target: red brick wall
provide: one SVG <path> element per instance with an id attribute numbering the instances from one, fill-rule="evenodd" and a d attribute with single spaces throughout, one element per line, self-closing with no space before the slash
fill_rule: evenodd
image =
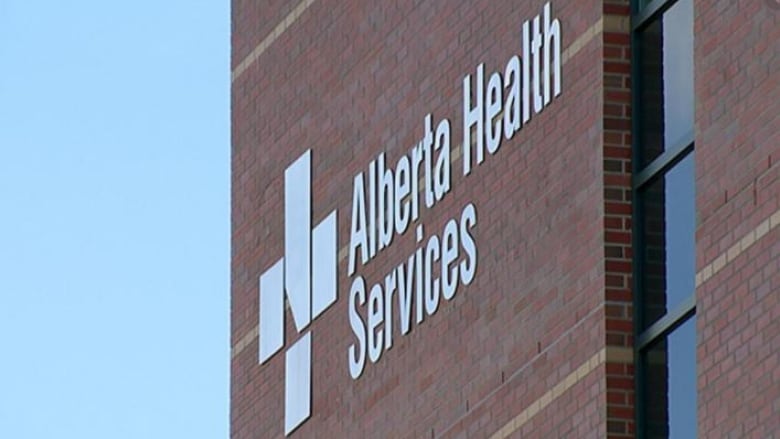
<path id="1" fill-rule="evenodd" d="M 704 1 L 695 1 L 696 156 L 697 212 L 697 262 L 698 396 L 699 434 L 703 437 L 774 437 L 780 434 L 780 229 L 780 109 L 780 5 L 767 1 L 738 0 Z"/>
<path id="2" fill-rule="evenodd" d="M 609 0 L 604 2 L 605 27 L 603 36 L 604 72 L 603 90 L 604 96 L 604 173 L 605 277 L 606 346 L 623 354 L 617 358 L 608 358 L 606 365 L 607 403 L 607 431 L 610 438 L 635 437 L 633 343 L 634 329 L 633 325 L 632 234 L 632 209 L 631 172 L 632 168 L 631 121 L 631 85 L 630 4 L 629 0 Z"/>
<path id="3" fill-rule="evenodd" d="M 352 279 L 346 276 L 346 259 L 339 260 L 339 301 L 313 323 L 313 415 L 292 437 L 483 437 L 498 433 L 516 437 L 579 437 L 630 436 L 633 431 L 633 405 L 631 352 L 630 235 L 630 123 L 627 28 L 618 21 L 628 13 L 625 1 L 558 2 L 552 7 L 562 26 L 563 94 L 467 177 L 462 176 L 462 157 L 453 161 L 452 191 L 431 209 L 420 211 L 426 237 L 441 230 L 469 201 L 476 205 L 478 221 L 473 233 L 480 253 L 475 283 L 459 287 L 457 296 L 405 336 L 395 334 L 393 347 L 355 381 L 348 376 L 347 347 L 354 341 L 347 318 L 348 294 Z M 424 115 L 451 119 L 453 148 L 462 140 L 462 79 L 484 61 L 487 72 L 503 70 L 509 57 L 521 53 L 520 25 L 542 12 L 543 2 L 483 1 L 458 3 L 438 1 L 371 2 L 316 0 L 250 64 L 241 63 L 296 8 L 289 1 L 260 8 L 253 2 L 233 0 L 232 194 L 231 437 L 235 439 L 283 436 L 284 356 L 281 352 L 260 367 L 257 348 L 258 276 L 283 255 L 283 170 L 306 149 L 312 148 L 313 225 L 338 208 L 339 249 L 349 242 L 353 177 L 383 150 L 392 164 L 422 137 Z M 359 271 L 370 285 L 379 281 L 417 247 L 413 227 Z M 288 313 L 286 346 L 298 339 Z"/>

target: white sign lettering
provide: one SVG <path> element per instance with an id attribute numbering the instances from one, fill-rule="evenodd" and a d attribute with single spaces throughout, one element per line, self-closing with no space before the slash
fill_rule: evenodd
<path id="1" fill-rule="evenodd" d="M 395 335 L 407 335 L 414 325 L 420 325 L 456 296 L 459 286 L 472 284 L 477 273 L 478 251 L 474 233 L 477 226 L 477 208 L 472 202 L 466 203 L 459 215 L 447 221 L 443 229 L 425 239 L 424 226 L 419 222 L 422 209 L 432 210 L 451 190 L 452 140 L 451 121 L 445 118 L 435 123 L 431 113 L 423 118 L 423 137 L 393 164 L 381 153 L 368 164 L 368 170 L 354 176 L 347 276 L 352 278 L 347 304 L 348 320 L 355 338 L 348 347 L 348 369 L 352 379 L 359 379 L 368 362 L 377 363 L 392 346 Z M 285 296 L 289 305 L 299 337 L 285 353 L 285 435 L 289 435 L 311 415 L 311 346 L 313 337 L 307 325 L 337 301 L 337 211 L 332 212 L 312 230 L 311 221 L 311 151 L 307 151 L 285 170 L 284 243 L 285 255 L 262 273 L 259 280 L 259 363 L 265 363 L 284 347 Z M 479 64 L 474 75 L 466 75 L 463 80 L 463 175 L 468 177 L 473 167 L 500 150 L 502 139 L 509 140 L 530 121 L 533 113 L 538 114 L 561 93 L 561 26 L 558 19 L 553 19 L 551 5 L 546 3 L 542 14 L 521 26 L 522 56 L 511 56 L 501 72 L 492 72 L 485 85 L 485 64 Z M 368 281 L 359 273 L 358 266 L 365 266 L 413 225 L 417 248 L 382 278 Z"/>

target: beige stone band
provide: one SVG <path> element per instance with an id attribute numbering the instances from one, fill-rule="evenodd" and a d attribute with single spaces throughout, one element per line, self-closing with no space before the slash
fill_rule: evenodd
<path id="1" fill-rule="evenodd" d="M 728 264 L 733 261 L 749 248 L 772 230 L 780 226 L 780 210 L 779 210 L 763 221 L 755 228 L 746 234 L 728 249 L 711 262 L 703 267 L 696 275 L 695 282 L 697 288 L 706 282 L 725 267 Z"/>
<path id="2" fill-rule="evenodd" d="M 303 0 L 251 51 L 236 67 L 231 73 L 231 83 L 233 82 L 245 72 L 247 68 L 253 64 L 268 48 L 271 44 L 293 24 L 315 0 Z"/>

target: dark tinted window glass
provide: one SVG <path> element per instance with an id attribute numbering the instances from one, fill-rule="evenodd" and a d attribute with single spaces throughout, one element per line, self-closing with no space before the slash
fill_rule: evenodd
<path id="1" fill-rule="evenodd" d="M 690 153 L 663 176 L 646 186 L 640 193 L 642 202 L 643 216 L 644 263 L 643 270 L 643 328 L 647 327 L 694 293 L 695 267 L 695 204 L 694 181 L 694 153 Z"/>
<path id="2" fill-rule="evenodd" d="M 697 385 L 696 362 L 696 320 L 695 315 L 650 348 L 642 355 L 645 371 L 645 421 L 647 437 L 653 439 L 659 438 L 684 439 L 695 438 L 697 433 L 696 399 Z"/>
<path id="3" fill-rule="evenodd" d="M 638 49 L 641 62 L 640 67 L 641 75 L 639 95 L 642 104 L 640 114 L 641 134 L 640 139 L 642 152 L 640 166 L 646 165 L 659 156 L 665 149 L 676 146 L 692 131 L 694 120 L 693 53 L 693 7 L 692 0 L 680 0 L 664 13 L 663 17 L 647 26 L 638 35 Z"/>

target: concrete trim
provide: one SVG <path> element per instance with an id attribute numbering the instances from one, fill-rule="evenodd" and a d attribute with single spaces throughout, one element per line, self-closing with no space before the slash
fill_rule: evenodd
<path id="1" fill-rule="evenodd" d="M 259 327 L 260 326 L 256 325 L 249 331 L 232 347 L 231 352 L 231 359 L 236 357 L 239 354 L 251 343 L 258 337 L 259 331 Z"/>
<path id="2" fill-rule="evenodd" d="M 303 0 L 253 49 L 251 53 L 242 60 L 231 73 L 231 83 L 243 74 L 268 48 L 282 34 L 293 24 L 315 0 Z"/>
<path id="3" fill-rule="evenodd" d="M 714 276 L 771 231 L 780 226 L 780 209 L 762 222 L 755 228 L 749 232 L 736 242 L 729 248 L 708 264 L 707 264 L 696 274 L 695 283 L 697 289 Z"/>
<path id="4" fill-rule="evenodd" d="M 552 388 L 530 404 L 522 411 L 491 436 L 490 439 L 503 439 L 509 436 L 518 430 L 536 415 L 602 364 L 604 363 L 607 357 L 608 349 L 603 348 L 583 363 Z"/>

